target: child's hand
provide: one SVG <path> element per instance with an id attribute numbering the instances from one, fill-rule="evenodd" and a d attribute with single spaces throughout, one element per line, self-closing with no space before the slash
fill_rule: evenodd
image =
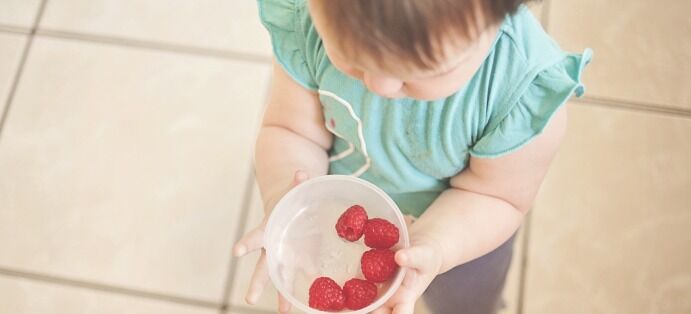
<path id="1" fill-rule="evenodd" d="M 402 249 L 397 252 L 395 256 L 395 260 L 399 266 L 407 268 L 406 274 L 402 284 L 393 296 L 388 300 L 386 304 L 373 312 L 373 314 L 413 314 L 416 301 L 423 293 L 435 277 L 439 274 L 442 264 L 442 256 L 440 247 L 434 240 L 415 237 L 415 234 L 411 234 L 411 246 L 406 249 Z"/>
<path id="2" fill-rule="evenodd" d="M 244 300 L 249 304 L 254 304 L 257 302 L 269 280 L 266 259 L 266 254 L 263 245 L 263 239 L 265 226 L 268 219 L 268 214 L 259 226 L 244 235 L 233 247 L 233 255 L 237 257 L 243 256 L 256 250 L 261 249 L 261 254 L 258 260 Z M 279 313 L 285 313 L 289 311 L 291 307 L 290 303 L 278 292 Z M 300 171 L 296 171 L 291 188 L 296 186 L 308 179 L 307 173 Z M 267 208 L 273 208 L 280 198 L 276 199 L 266 203 Z"/>

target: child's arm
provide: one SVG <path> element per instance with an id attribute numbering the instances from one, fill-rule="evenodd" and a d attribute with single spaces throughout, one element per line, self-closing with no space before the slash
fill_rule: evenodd
<path id="1" fill-rule="evenodd" d="M 520 150 L 505 156 L 493 159 L 471 158 L 469 167 L 451 180 L 451 188 L 442 193 L 438 198 L 410 228 L 411 248 L 397 251 L 396 260 L 399 265 L 411 268 L 402 287 L 385 307 L 374 313 L 389 313 L 393 309 L 396 314 L 413 313 L 414 302 L 424 291 L 436 275 L 490 252 L 509 239 L 519 227 L 525 214 L 531 207 L 544 177 L 562 139 L 566 126 L 566 110 L 561 108 L 541 135 Z"/>
<path id="2" fill-rule="evenodd" d="M 326 174 L 328 170 L 328 151 L 332 143 L 332 135 L 325 129 L 321 105 L 317 95 L 299 85 L 274 61 L 272 84 L 266 110 L 256 143 L 255 156 L 256 175 L 267 217 L 277 202 L 287 191 L 307 178 Z M 244 300 L 250 304 L 256 303 L 269 280 L 266 265 L 265 252 L 262 250 Z M 248 253 L 262 248 L 263 234 L 265 220 L 261 225 L 243 236 L 233 248 L 233 255 L 242 256 Z M 286 313 L 290 308 L 290 303 L 279 295 L 279 313 Z"/>
<path id="3" fill-rule="evenodd" d="M 550 164 L 556 153 L 566 128 L 566 111 L 562 108 L 554 117 L 543 133 L 519 151 L 505 156 L 493 159 L 471 158 L 469 167 L 451 180 L 451 188 L 443 193 L 411 228 L 419 233 L 437 239 L 442 249 L 444 258 L 441 267 L 442 272 L 481 256 L 493 250 L 510 238 L 521 224 L 523 216 L 529 211 Z"/>
<path id="4" fill-rule="evenodd" d="M 279 65 L 274 62 L 274 68 L 273 79 L 268 102 L 256 144 L 255 157 L 256 176 L 264 204 L 266 213 L 270 212 L 275 204 L 290 188 L 295 172 L 299 170 L 305 171 L 310 176 L 327 175 L 328 167 L 328 152 L 332 143 L 332 136 L 325 128 L 321 106 L 317 94 L 309 91 L 297 84 Z"/>

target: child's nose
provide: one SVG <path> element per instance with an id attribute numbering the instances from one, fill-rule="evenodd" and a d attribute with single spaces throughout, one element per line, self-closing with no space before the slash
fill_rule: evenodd
<path id="1" fill-rule="evenodd" d="M 385 97 L 390 97 L 398 94 L 403 86 L 403 81 L 395 78 L 383 76 L 373 75 L 371 73 L 365 72 L 363 76 L 363 80 L 368 89 L 373 92 Z"/>

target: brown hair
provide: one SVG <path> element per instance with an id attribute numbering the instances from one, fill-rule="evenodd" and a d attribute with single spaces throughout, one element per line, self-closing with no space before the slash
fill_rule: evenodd
<path id="1" fill-rule="evenodd" d="M 348 57 L 366 57 L 395 64 L 379 64 L 385 69 L 404 66 L 426 69 L 436 65 L 444 55 L 438 49 L 443 41 L 459 38 L 472 40 L 488 26 L 502 21 L 506 15 L 514 13 L 521 4 L 531 0 L 312 0 L 311 9 L 323 14 L 325 23 L 339 34 L 338 45 Z M 381 58 L 385 55 L 392 55 L 397 58 L 385 58 Z M 401 60 L 412 61 L 401 65 Z"/>

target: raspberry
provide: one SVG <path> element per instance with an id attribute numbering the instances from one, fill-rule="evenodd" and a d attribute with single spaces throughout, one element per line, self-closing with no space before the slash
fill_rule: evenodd
<path id="1" fill-rule="evenodd" d="M 349 208 L 341 215 L 336 224 L 336 229 L 338 236 L 351 242 L 356 241 L 362 236 L 364 228 L 368 218 L 366 211 L 362 206 L 354 205 Z"/>
<path id="2" fill-rule="evenodd" d="M 379 218 L 374 218 L 367 221 L 364 230 L 364 241 L 367 246 L 371 248 L 384 249 L 390 248 L 399 242 L 399 229 L 393 224 L 386 220 Z"/>
<path id="3" fill-rule="evenodd" d="M 348 309 L 355 310 L 361 309 L 373 303 L 377 296 L 377 288 L 374 283 L 360 279 L 351 279 L 344 284 L 343 290 L 346 300 L 345 305 Z"/>
<path id="4" fill-rule="evenodd" d="M 309 307 L 324 311 L 339 311 L 343 309 L 345 305 L 345 297 L 341 288 L 335 281 L 327 277 L 320 277 L 315 279 L 309 290 Z"/>
<path id="5" fill-rule="evenodd" d="M 395 261 L 394 258 L 395 253 L 388 249 L 371 249 L 363 254 L 361 258 L 361 270 L 366 279 L 376 283 L 384 282 L 392 278 L 397 270 L 398 266 Z"/>

